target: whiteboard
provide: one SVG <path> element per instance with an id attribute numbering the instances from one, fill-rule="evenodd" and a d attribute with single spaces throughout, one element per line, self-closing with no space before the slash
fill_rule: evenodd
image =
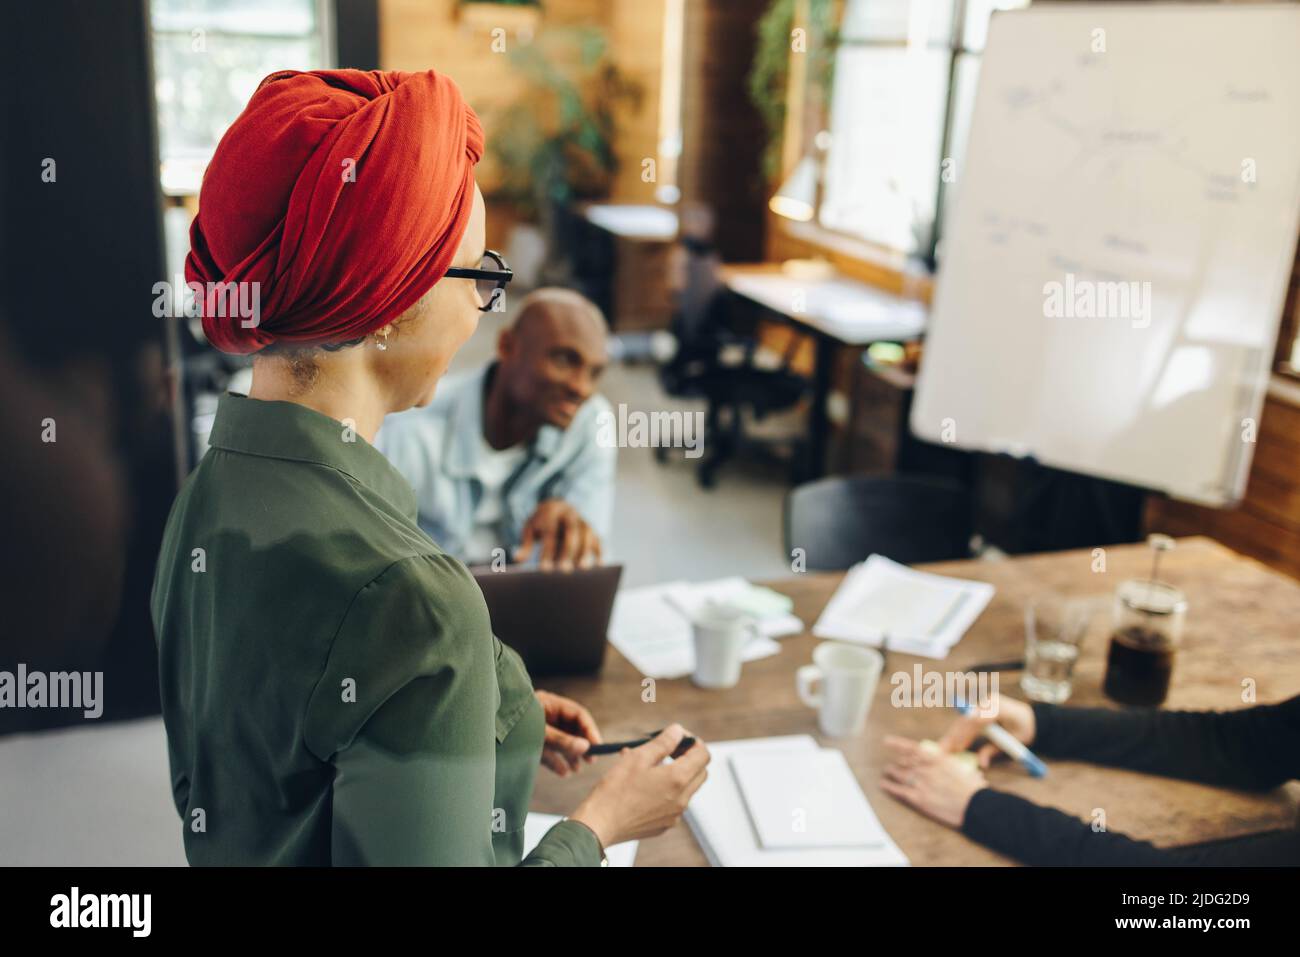
<path id="1" fill-rule="evenodd" d="M 1070 4 L 994 14 L 979 79 L 966 157 L 958 170 L 910 425 L 918 437 L 969 449 L 1029 456 L 1047 465 L 1145 487 L 1204 504 L 1225 506 L 1243 495 L 1300 227 L 1300 5 Z"/>

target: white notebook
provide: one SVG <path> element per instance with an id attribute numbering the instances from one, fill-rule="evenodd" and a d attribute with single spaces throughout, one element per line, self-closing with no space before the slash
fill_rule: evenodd
<path id="1" fill-rule="evenodd" d="M 917 571 L 879 555 L 874 555 L 849 570 L 814 626 L 815 637 L 866 644 L 933 658 L 944 658 L 984 610 L 994 594 L 993 585 Z"/>
<path id="2" fill-rule="evenodd" d="M 744 752 L 732 756 L 730 764 L 762 848 L 879 847 L 888 839 L 841 751 L 832 749 L 793 752 Z"/>
<path id="3" fill-rule="evenodd" d="M 878 847 L 828 848 L 764 848 L 760 843 L 734 775 L 720 771 L 709 775 L 688 806 L 685 819 L 712 866 L 826 866 L 863 867 L 908 865 L 908 860 L 882 829 L 883 843 Z M 715 767 L 726 768 L 735 755 L 745 753 L 779 752 L 789 754 L 819 750 L 817 743 L 809 734 L 708 743 Z"/>

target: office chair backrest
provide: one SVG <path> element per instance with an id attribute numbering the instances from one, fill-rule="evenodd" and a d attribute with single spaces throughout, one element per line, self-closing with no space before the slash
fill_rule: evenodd
<path id="1" fill-rule="evenodd" d="M 678 292 L 677 314 L 674 318 L 673 329 L 681 347 L 690 353 L 697 344 L 713 339 L 713 328 L 718 322 L 718 301 L 724 290 L 718 271 L 721 261 L 715 249 L 705 240 L 682 238 L 679 252 L 685 258 L 682 270 L 682 286 Z"/>
<path id="2" fill-rule="evenodd" d="M 968 558 L 971 529 L 971 498 L 963 485 L 947 478 L 920 476 L 862 476 L 828 478 L 800 486 L 788 493 L 785 504 L 785 535 L 787 556 L 794 548 L 804 549 L 807 570 L 843 570 L 876 553 L 906 564 Z"/>

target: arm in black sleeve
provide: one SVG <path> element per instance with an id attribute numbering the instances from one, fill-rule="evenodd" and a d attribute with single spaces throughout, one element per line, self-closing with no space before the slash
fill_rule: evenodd
<path id="1" fill-rule="evenodd" d="M 1267 866 L 1300 864 L 1300 831 L 1292 830 L 1261 833 L 1231 841 L 1162 849 L 1115 832 L 1096 831 L 1088 824 L 1055 809 L 1044 807 L 1014 795 L 986 788 L 972 796 L 961 829 L 966 836 L 994 850 L 1028 864 L 1040 866 Z"/>
<path id="2" fill-rule="evenodd" d="M 1069 708 L 1040 704 L 1033 705 L 1036 723 L 1034 750 L 1044 757 L 1060 757 L 1249 790 L 1267 790 L 1300 776 L 1300 695 L 1280 703 L 1226 712 L 1192 712 Z"/>

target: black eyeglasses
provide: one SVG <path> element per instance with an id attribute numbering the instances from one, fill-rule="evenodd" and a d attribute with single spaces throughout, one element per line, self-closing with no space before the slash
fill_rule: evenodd
<path id="1" fill-rule="evenodd" d="M 492 250 L 486 250 L 479 268 L 453 267 L 446 270 L 445 277 L 471 279 L 475 280 L 482 305 L 480 311 L 492 311 L 498 300 L 504 305 L 504 292 L 506 285 L 513 279 L 513 271 L 500 254 Z"/>

